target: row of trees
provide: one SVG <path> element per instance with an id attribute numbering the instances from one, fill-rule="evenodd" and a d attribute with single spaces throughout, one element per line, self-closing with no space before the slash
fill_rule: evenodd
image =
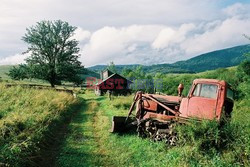
<path id="1" fill-rule="evenodd" d="M 80 75 L 82 68 L 81 63 L 78 59 L 80 55 L 79 52 L 78 41 L 72 38 L 76 29 L 76 27 L 70 25 L 66 22 L 59 20 L 56 21 L 43 21 L 39 22 L 34 26 L 30 27 L 22 38 L 22 40 L 28 44 L 28 50 L 24 53 L 29 53 L 32 55 L 26 59 L 26 64 L 22 64 L 18 66 L 12 68 L 9 72 L 9 76 L 13 79 L 18 80 L 35 78 L 36 79 L 40 79 L 48 81 L 53 88 L 56 84 L 60 84 L 62 80 L 73 82 L 78 84 L 82 81 Z"/>
<path id="2" fill-rule="evenodd" d="M 170 94 L 177 95 L 177 87 L 180 83 L 184 84 L 185 88 L 183 93 L 187 96 L 190 87 L 194 79 L 199 78 L 205 78 L 225 80 L 231 85 L 234 90 L 236 94 L 236 98 L 241 99 L 245 98 L 245 97 L 250 95 L 250 53 L 245 54 L 246 58 L 237 68 L 225 69 L 227 68 L 222 68 L 212 71 L 205 72 L 197 74 L 164 74 L 160 73 L 152 74 L 146 74 L 139 65 L 136 69 L 124 69 L 121 74 L 134 82 L 131 88 L 135 90 L 135 91 L 140 90 L 150 93 L 156 91 L 161 92 L 166 94 Z"/>

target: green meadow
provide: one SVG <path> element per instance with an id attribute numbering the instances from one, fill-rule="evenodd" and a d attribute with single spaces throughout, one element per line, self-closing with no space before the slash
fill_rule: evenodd
<path id="1" fill-rule="evenodd" d="M 185 86 L 184 95 L 186 95 L 194 78 L 212 78 L 223 79 L 230 83 L 236 94 L 235 99 L 235 103 L 231 121 L 222 127 L 215 122 L 209 121 L 182 126 L 177 127 L 179 138 L 177 146 L 171 147 L 161 142 L 154 142 L 149 139 L 145 139 L 139 138 L 135 132 L 130 132 L 126 134 L 113 134 L 109 132 L 111 125 L 111 120 L 114 115 L 126 116 L 133 99 L 133 95 L 127 96 L 116 96 L 111 100 L 106 96 L 96 96 L 92 90 L 78 90 L 76 99 L 70 94 L 48 90 L 43 90 L 28 88 L 23 88 L 19 86 L 6 88 L 5 83 L 1 83 L 0 90 L 1 94 L 0 123 L 0 166 L 56 166 L 60 167 L 83 166 L 250 166 L 250 125 L 249 120 L 250 114 L 249 93 L 249 77 L 243 73 L 239 67 L 231 67 L 233 68 L 221 69 L 194 74 L 156 74 L 153 78 L 161 78 L 163 83 L 163 93 L 176 95 L 177 86 L 181 81 Z"/>
<path id="2" fill-rule="evenodd" d="M 80 97 L 84 104 L 81 109 L 72 120 L 69 126 L 68 134 L 64 140 L 56 160 L 56 166 L 70 167 L 71 166 L 160 166 L 236 166 L 249 165 L 250 141 L 249 125 L 248 118 L 243 119 L 237 116 L 242 113 L 236 105 L 235 109 L 236 111 L 233 116 L 234 121 L 227 124 L 222 128 L 215 122 L 210 122 L 194 123 L 188 126 L 178 128 L 180 139 L 176 147 L 171 147 L 161 142 L 154 142 L 149 139 L 138 138 L 136 133 L 131 132 L 122 135 L 110 133 L 111 123 L 111 119 L 113 115 L 121 115 L 126 116 L 128 110 L 134 96 L 120 96 L 110 101 L 108 97 L 96 97 L 93 92 L 88 92 Z"/>

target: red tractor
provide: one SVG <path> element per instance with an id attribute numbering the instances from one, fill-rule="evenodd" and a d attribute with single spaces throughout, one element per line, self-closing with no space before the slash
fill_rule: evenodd
<path id="1" fill-rule="evenodd" d="M 176 141 L 176 133 L 174 128 L 177 123 L 186 123 L 192 120 L 215 120 L 219 122 L 230 119 L 234 104 L 233 99 L 233 92 L 225 81 L 212 79 L 195 79 L 189 92 L 187 97 L 182 97 L 182 92 L 184 87 L 181 83 L 178 88 L 178 96 L 174 96 L 155 94 L 144 94 L 141 92 L 137 92 L 134 98 L 134 101 L 131 106 L 127 117 L 115 116 L 113 117 L 112 128 L 111 132 L 121 132 L 127 130 L 132 126 L 136 126 L 139 136 L 148 137 L 152 138 L 157 141 L 159 140 L 163 140 L 171 145 L 174 145 Z M 136 111 L 133 116 L 133 110 L 136 105 Z"/>

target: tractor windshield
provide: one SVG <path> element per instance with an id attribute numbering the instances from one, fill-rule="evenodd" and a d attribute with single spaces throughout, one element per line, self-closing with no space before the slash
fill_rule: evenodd
<path id="1" fill-rule="evenodd" d="M 217 96 L 218 86 L 213 84 L 197 84 L 193 93 L 193 97 L 194 96 L 200 97 L 211 98 L 215 99 Z"/>

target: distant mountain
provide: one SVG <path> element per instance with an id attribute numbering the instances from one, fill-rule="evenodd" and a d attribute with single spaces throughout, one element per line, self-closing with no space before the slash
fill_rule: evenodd
<path id="1" fill-rule="evenodd" d="M 200 55 L 187 60 L 181 61 L 176 62 L 171 64 L 160 64 L 148 66 L 141 66 L 144 71 L 144 72 L 151 73 L 158 73 L 156 72 L 165 73 L 194 73 L 199 72 L 221 68 L 229 67 L 238 65 L 241 61 L 245 59 L 244 54 L 250 52 L 250 45 L 243 45 L 230 48 L 215 51 L 203 54 Z M 127 68 L 128 69 L 134 69 L 138 66 L 140 65 L 137 64 L 134 64 L 130 65 L 116 65 L 116 67 L 119 73 L 121 73 L 123 69 Z M 107 65 L 97 65 L 95 66 L 87 68 L 92 71 L 99 72 L 107 67 Z"/>
<path id="2" fill-rule="evenodd" d="M 229 67 L 238 65 L 246 57 L 242 56 L 246 53 L 250 52 L 250 45 L 241 45 L 243 46 L 239 46 L 226 49 L 219 50 L 200 55 L 185 61 L 180 61 L 173 64 L 176 67 L 180 67 L 187 70 L 196 72 L 200 72 L 208 70 L 211 70 L 219 68 Z"/>

